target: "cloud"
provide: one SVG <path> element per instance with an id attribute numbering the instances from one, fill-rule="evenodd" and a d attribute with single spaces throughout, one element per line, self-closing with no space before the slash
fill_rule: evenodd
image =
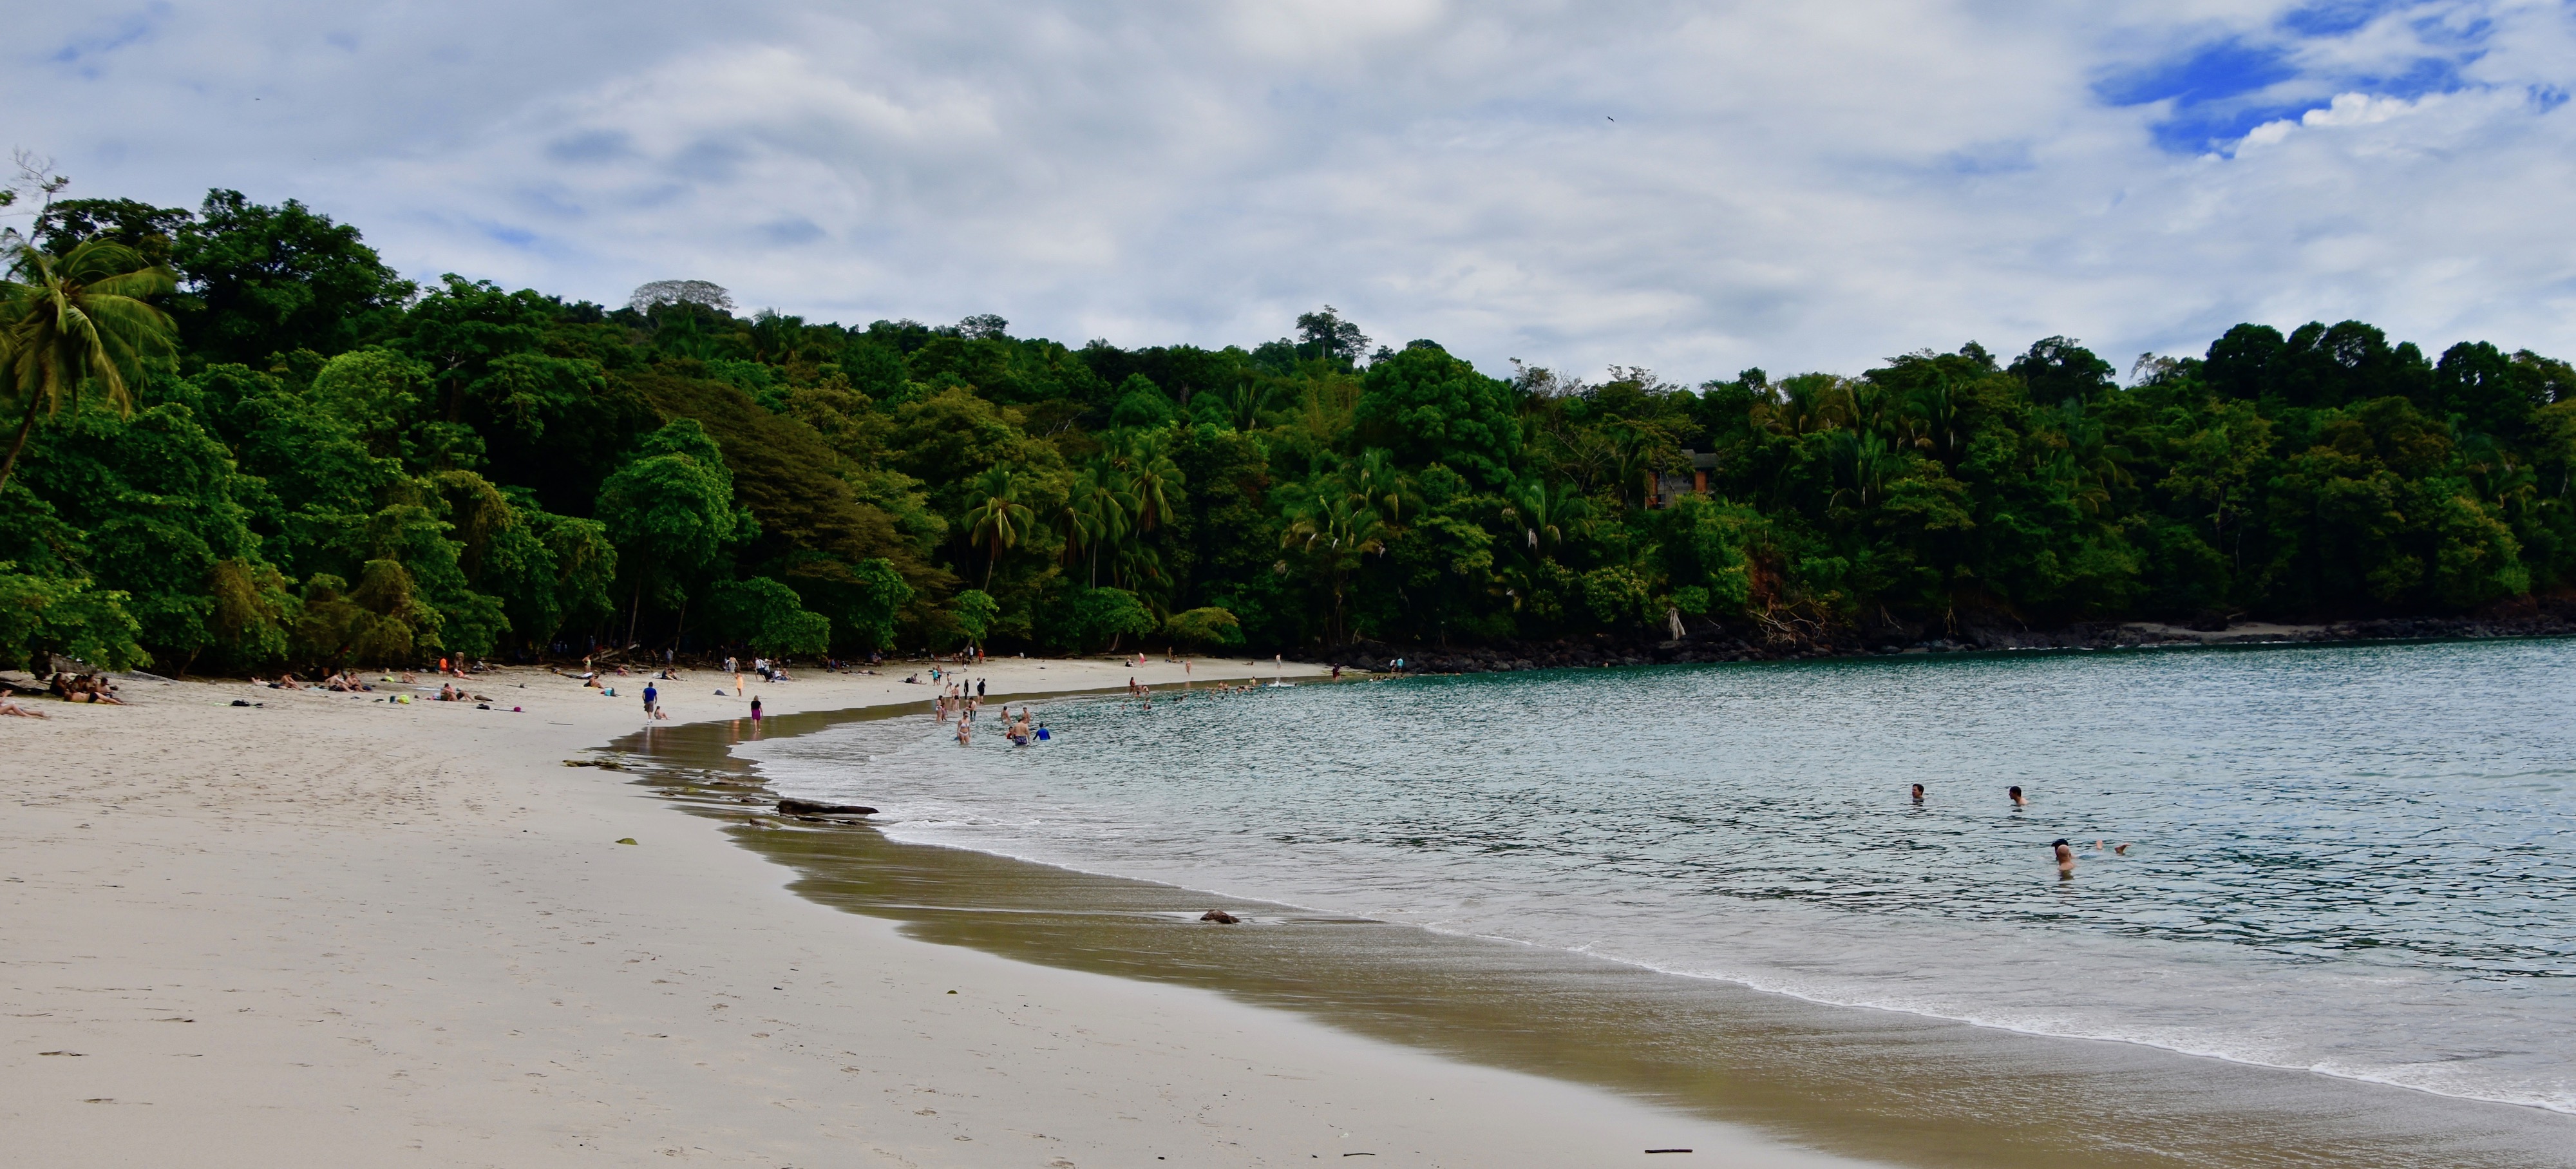
<path id="1" fill-rule="evenodd" d="M 1072 341 L 1249 343 L 1284 333 L 1297 312 L 1333 302 L 1382 339 L 1436 338 L 1493 370 L 1515 357 L 1582 373 L 1619 361 L 1694 380 L 1744 368 L 1854 370 L 1901 351 L 1978 340 L 2000 351 L 2063 332 L 2113 355 L 2196 349 L 2236 320 L 2367 319 L 2432 346 L 2467 337 L 2576 353 L 2576 261 L 2559 228 L 2569 213 L 2574 38 L 2564 6 L 2530 1 L 2173 7 L 2154 16 L 1958 4 L 1720 5 L 1215 0 L 1195 5 L 784 3 L 740 10 L 640 0 L 615 14 L 467 0 L 438 8 L 247 0 L 221 13 L 156 9 L 146 33 L 67 63 L 46 56 L 64 44 L 116 41 L 117 19 L 40 12 L 0 81 L 26 146 L 58 155 L 82 192 L 192 204 L 208 185 L 306 202 L 361 227 L 408 274 L 458 273 L 613 303 L 650 278 L 711 278 L 751 305 L 844 321 L 1001 312 L 1018 332 Z"/>

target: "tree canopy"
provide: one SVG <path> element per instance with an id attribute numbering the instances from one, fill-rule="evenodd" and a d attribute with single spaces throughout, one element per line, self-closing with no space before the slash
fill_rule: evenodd
<path id="1" fill-rule="evenodd" d="M 1237 347 L 1068 345 L 1013 335 L 1001 316 L 843 325 L 735 310 L 730 293 L 705 281 L 655 281 L 615 308 L 449 276 L 421 288 L 400 279 L 352 227 L 293 201 L 270 207 L 218 189 L 192 211 L 114 199 L 49 202 L 0 289 L 0 404 L 24 445 L 0 479 L 0 665 L 67 653 L 107 663 L 226 669 L 645 647 L 803 654 L 959 646 L 1089 651 L 1150 641 L 1275 652 L 1353 641 L 1488 642 L 1721 627 L 1788 640 L 1909 638 L 1975 621 L 2351 617 L 2469 612 L 2576 585 L 2576 374 L 2565 361 L 2472 339 L 2428 351 L 2359 321 L 2232 327 L 2197 356 L 2143 358 L 2129 374 L 2063 335 L 2001 358 L 1976 343 L 1897 355 L 1859 372 L 1742 373 L 1684 384 L 1629 366 L 1587 382 L 1534 366 L 1487 372 L 1426 339 L 1382 348 L 1330 306 L 1297 317 L 1287 336 Z"/>

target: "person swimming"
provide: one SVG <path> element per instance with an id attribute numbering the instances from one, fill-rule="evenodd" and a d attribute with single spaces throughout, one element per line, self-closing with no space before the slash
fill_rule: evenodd
<path id="1" fill-rule="evenodd" d="M 2021 786 L 2010 786 L 2008 790 L 2008 797 L 2016 809 L 2021 809 L 2028 805 Z"/>
<path id="2" fill-rule="evenodd" d="M 1916 783 L 1911 786 L 1911 802 L 1918 805 L 1924 802 L 1926 791 L 1924 785 L 1920 783 Z"/>
<path id="3" fill-rule="evenodd" d="M 2067 838 L 2058 838 L 2051 846 L 2061 875 L 2071 875 L 2076 865 L 2075 854 Z"/>

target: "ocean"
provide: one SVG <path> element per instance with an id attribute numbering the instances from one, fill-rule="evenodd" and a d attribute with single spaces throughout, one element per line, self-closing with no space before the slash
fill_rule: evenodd
<path id="1" fill-rule="evenodd" d="M 2576 1112 L 2576 732 L 2568 715 L 2576 642 L 2498 642 L 1956 656 L 1542 672 L 1264 688 L 1228 696 L 1040 700 L 1051 742 L 1013 749 L 989 709 L 970 748 L 924 713 L 739 746 L 782 795 L 873 804 L 886 836 L 1202 890 L 1258 918 L 1264 903 L 1577 953 L 1683 978 L 1717 980 L 1825 1004 L 1899 1012 L 2033 1035 L 2102 1040 L 2561 1112 Z M 2061 877 L 2048 846 L 2063 837 L 2077 848 L 2074 874 Z"/>

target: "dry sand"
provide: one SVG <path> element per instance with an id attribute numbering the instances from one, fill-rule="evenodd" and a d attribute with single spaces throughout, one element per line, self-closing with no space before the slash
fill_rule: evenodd
<path id="1" fill-rule="evenodd" d="M 128 682 L 126 708 L 33 702 L 50 720 L 0 719 L 0 907 L 0 1141 L 17 1164 L 250 1166 L 631 1164 L 662 1156 L 758 1165 L 1085 1166 L 1314 1164 L 1372 1154 L 1371 1165 L 1849 1164 L 1577 1085 L 1454 1063 L 1201 991 L 1045 968 L 901 937 L 890 922 L 826 910 L 785 891 L 786 872 L 724 840 L 714 823 L 669 809 L 612 773 L 561 764 L 640 726 L 637 677 L 610 699 L 544 672 L 508 671 L 473 683 L 498 706 L 384 703 L 223 683 Z M 928 700 L 889 677 L 816 676 L 754 689 L 778 713 Z M 983 671 L 1000 694 L 1115 687 L 1132 671 L 1114 662 L 1008 661 Z M 680 721 L 738 717 L 743 708 L 703 672 L 661 687 Z M 1178 666 L 1136 671 L 1158 686 L 1179 681 Z M 1198 662 L 1195 681 L 1226 677 L 1225 663 Z"/>

